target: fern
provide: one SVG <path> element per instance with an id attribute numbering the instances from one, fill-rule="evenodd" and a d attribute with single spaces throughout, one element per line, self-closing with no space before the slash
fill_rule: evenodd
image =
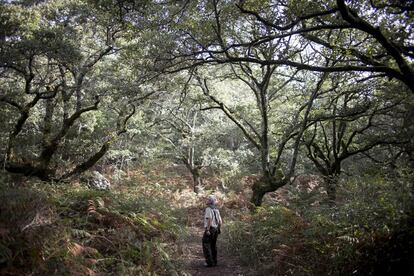
<path id="1" fill-rule="evenodd" d="M 77 238 L 91 238 L 93 235 L 87 231 L 82 229 L 71 229 L 71 233 L 72 237 Z"/>

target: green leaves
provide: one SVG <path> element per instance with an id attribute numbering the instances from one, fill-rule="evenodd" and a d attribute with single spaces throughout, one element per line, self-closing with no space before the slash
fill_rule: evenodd
<path id="1" fill-rule="evenodd" d="M 18 38 L 15 35 L 21 34 L 29 36 L 34 31 L 38 30 L 41 16 L 38 10 L 34 8 L 26 8 L 17 4 L 11 4 L 9 3 L 0 5 L 0 16 L 1 36 L 10 37 L 12 40 Z"/>

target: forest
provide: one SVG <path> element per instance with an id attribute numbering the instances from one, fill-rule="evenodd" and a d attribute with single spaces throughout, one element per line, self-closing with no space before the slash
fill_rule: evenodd
<path id="1" fill-rule="evenodd" d="M 408 0 L 0 0 L 0 275 L 367 275 L 414 275 L 414 1 Z M 218 261 L 216 267 L 205 267 L 202 245 L 204 215 L 207 197 L 215 195 L 223 222 L 217 241 Z"/>

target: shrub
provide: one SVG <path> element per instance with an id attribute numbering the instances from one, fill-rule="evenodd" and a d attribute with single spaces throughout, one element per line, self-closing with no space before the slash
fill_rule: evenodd
<path id="1" fill-rule="evenodd" d="M 178 231 L 178 226 L 171 210 L 160 200 L 146 198 L 134 192 L 134 187 L 128 192 L 97 191 L 74 185 L 27 181 L 23 187 L 15 187 L 3 180 L 0 195 L 0 274 L 53 274 L 90 275 L 96 273 L 125 275 L 126 274 L 145 274 L 172 275 L 177 272 L 170 258 L 171 250 L 165 243 L 175 241 Z"/>
<path id="2" fill-rule="evenodd" d="M 402 178 L 397 183 L 381 176 L 371 176 L 361 178 L 349 179 L 343 183 L 338 191 L 339 202 L 336 206 L 324 205 L 309 205 L 309 200 L 301 204 L 299 200 L 304 197 L 297 195 L 298 202 L 290 201 L 290 209 L 280 206 L 266 206 L 258 208 L 255 213 L 245 216 L 244 220 L 229 224 L 227 236 L 229 240 L 227 248 L 233 252 L 238 252 L 242 261 L 247 264 L 254 266 L 256 271 L 261 275 L 381 275 L 400 272 L 404 269 L 408 269 L 414 272 L 412 261 L 414 254 L 414 231 L 413 214 L 410 210 L 412 200 L 410 196 L 411 180 Z"/>

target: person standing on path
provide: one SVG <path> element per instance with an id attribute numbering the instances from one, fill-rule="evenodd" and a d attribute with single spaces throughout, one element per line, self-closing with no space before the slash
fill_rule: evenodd
<path id="1" fill-rule="evenodd" d="M 206 260 L 205 267 L 217 266 L 217 248 L 216 244 L 218 236 L 220 233 L 220 228 L 222 224 L 222 219 L 219 211 L 216 206 L 217 200 L 213 195 L 210 195 L 207 200 L 207 208 L 205 209 L 204 220 L 204 232 L 202 240 L 202 244 L 204 256 Z"/>

